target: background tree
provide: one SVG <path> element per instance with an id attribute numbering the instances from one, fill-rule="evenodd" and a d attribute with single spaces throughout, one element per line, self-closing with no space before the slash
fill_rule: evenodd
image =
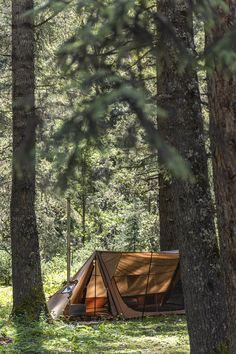
<path id="1" fill-rule="evenodd" d="M 236 217 L 236 183 L 235 179 L 236 173 L 236 155 L 235 151 L 236 143 L 236 112 L 235 108 L 236 96 L 235 46 L 235 29 L 236 1 L 224 1 L 217 6 L 212 5 L 207 12 L 203 6 L 206 32 L 206 62 L 208 73 L 208 89 L 211 141 L 213 160 L 214 184 L 216 197 L 217 215 L 219 233 L 222 264 L 224 272 L 224 280 L 227 297 L 227 301 L 229 320 L 229 336 L 231 353 L 236 352 L 236 305 L 235 301 L 236 291 L 236 227 L 235 223 Z M 206 14 L 210 15 L 213 20 L 210 27 Z"/>
<path id="2" fill-rule="evenodd" d="M 214 222 L 213 204 L 211 199 L 205 143 L 198 79 L 196 70 L 192 63 L 185 57 L 181 57 L 181 51 L 176 46 L 175 40 L 166 31 L 160 31 L 159 40 L 158 63 L 157 67 L 158 73 L 157 86 L 158 96 L 158 104 L 168 113 L 167 117 L 157 121 L 160 134 L 181 153 L 184 158 L 189 161 L 195 180 L 194 184 L 188 183 L 169 177 L 165 178 L 162 174 L 159 180 L 160 230 L 160 244 L 163 250 L 170 249 L 178 244 L 181 256 L 181 271 L 187 318 L 190 337 L 191 349 L 193 353 L 206 353 L 214 350 L 225 341 L 226 325 L 225 304 L 217 243 Z M 159 14 L 164 15 L 168 20 L 169 24 L 173 26 L 177 37 L 189 52 L 194 60 L 195 54 L 193 27 L 193 20 L 188 2 L 183 0 L 175 3 L 160 0 L 158 8 Z"/>
<path id="3" fill-rule="evenodd" d="M 12 2 L 12 98 L 13 120 L 13 158 L 12 181 L 11 208 L 11 236 L 12 258 L 13 302 L 13 313 L 17 315 L 19 314 L 38 319 L 41 311 L 45 309 L 45 301 L 41 273 L 39 248 L 38 233 L 36 224 L 35 205 L 35 157 L 36 129 L 38 122 L 35 104 L 35 89 L 34 56 L 35 51 L 34 40 L 34 19 L 32 15 L 33 5 L 33 0 L 27 0 L 15 1 Z M 31 11 L 31 14 L 26 12 Z"/>

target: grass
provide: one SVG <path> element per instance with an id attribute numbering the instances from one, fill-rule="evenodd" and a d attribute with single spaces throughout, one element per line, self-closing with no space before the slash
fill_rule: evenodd
<path id="1" fill-rule="evenodd" d="M 8 337 L 12 339 L 13 343 L 2 346 L 0 344 L 0 353 L 53 353 L 82 353 L 86 354 L 119 353 L 133 353 L 137 354 L 142 353 L 155 353 L 166 354 L 189 353 L 189 347 L 187 330 L 184 316 L 162 316 L 154 318 L 147 318 L 143 321 L 139 320 L 127 321 L 101 322 L 91 325 L 84 325 L 82 322 L 78 323 L 65 323 L 61 321 L 57 321 L 51 324 L 42 319 L 39 323 L 28 323 L 19 321 L 15 322 L 9 319 L 11 307 L 11 288 L 0 287 L 0 337 Z"/>

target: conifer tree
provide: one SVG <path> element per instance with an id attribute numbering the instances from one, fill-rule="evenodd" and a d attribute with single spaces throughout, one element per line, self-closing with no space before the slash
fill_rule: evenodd
<path id="1" fill-rule="evenodd" d="M 35 106 L 35 83 L 34 60 L 35 47 L 34 30 L 34 19 L 32 13 L 34 4 L 32 0 L 12 0 L 12 98 L 13 120 L 13 145 L 11 211 L 11 237 L 12 259 L 13 301 L 13 313 L 16 315 L 20 314 L 37 320 L 41 312 L 45 307 L 45 301 L 42 282 L 40 263 L 39 244 L 35 210 L 35 158 L 37 117 Z"/>
<path id="2" fill-rule="evenodd" d="M 208 89 L 211 143 L 212 151 L 214 184 L 216 199 L 217 218 L 220 240 L 221 257 L 224 274 L 224 281 L 227 297 L 227 307 L 229 319 L 229 331 L 230 353 L 236 353 L 236 304 L 235 300 L 236 296 L 236 190 L 236 87 L 235 56 L 235 31 L 236 1 L 227 0 L 215 8 L 213 5 L 211 14 L 214 19 L 214 25 L 209 29 L 209 21 L 206 22 L 206 58 L 208 73 Z"/>
<path id="3" fill-rule="evenodd" d="M 158 74 L 157 84 L 159 105 L 167 111 L 167 117 L 159 120 L 158 125 L 160 134 L 189 162 L 195 181 L 191 183 L 174 178 L 166 180 L 161 176 L 160 183 L 160 227 L 161 247 L 166 250 L 178 245 L 181 257 L 181 277 L 183 286 L 187 319 L 192 353 L 211 353 L 225 341 L 226 320 L 225 309 L 225 301 L 220 266 L 219 255 L 214 224 L 213 204 L 211 198 L 208 174 L 207 159 L 204 140 L 203 121 L 197 74 L 191 62 L 187 60 L 185 64 L 181 63 L 181 53 L 172 39 L 166 31 L 160 31 L 159 43 Z M 190 53 L 194 56 L 193 21 L 188 1 L 183 0 L 175 3 L 171 1 L 159 1 L 158 9 L 161 15 L 165 16 L 169 23 L 174 29 L 177 37 Z"/>

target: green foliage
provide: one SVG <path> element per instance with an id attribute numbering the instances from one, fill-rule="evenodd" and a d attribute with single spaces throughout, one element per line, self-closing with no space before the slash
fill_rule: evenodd
<path id="1" fill-rule="evenodd" d="M 43 268 L 52 267 L 57 274 L 57 269 L 62 272 L 65 268 L 66 250 L 66 209 L 65 196 L 56 187 L 58 178 L 67 172 L 71 164 L 74 169 L 66 186 L 63 180 L 60 185 L 72 196 L 72 248 L 74 261 L 77 266 L 91 254 L 95 248 L 106 249 L 133 250 L 134 239 L 137 239 L 136 249 L 153 250 L 158 248 L 157 236 L 158 232 L 157 199 L 157 187 L 158 167 L 156 151 L 152 153 L 143 131 L 126 103 L 119 101 L 109 108 L 104 121 L 101 114 L 106 108 L 106 98 L 102 108 L 97 100 L 95 111 L 100 112 L 99 135 L 96 144 L 92 141 L 78 140 L 78 148 L 74 152 L 74 144 L 62 136 L 59 144 L 55 144 L 53 137 L 64 124 L 71 128 L 70 119 L 86 98 L 90 99 L 90 94 L 74 85 L 74 78 L 66 77 L 63 71 L 57 66 L 56 55 L 59 48 L 71 36 L 86 17 L 80 17 L 73 7 L 69 6 L 65 12 L 60 12 L 48 22 L 36 28 L 37 36 L 36 69 L 37 83 L 36 90 L 39 119 L 37 147 L 37 198 L 36 205 L 37 221 L 40 238 L 40 245 Z M 0 247 L 10 252 L 9 210 L 11 177 L 10 150 L 5 148 L 10 141 L 10 102 L 3 96 L 1 100 L 3 109 L 9 110 L 8 116 L 2 114 L 2 119 L 7 120 L 8 126 L 4 126 L 4 139 L 0 139 L 1 154 L 6 158 L 1 166 L 1 178 L 0 193 L 3 206 L 0 216 Z M 49 9 L 45 7 L 43 12 L 37 12 L 36 22 L 40 23 L 55 13 L 55 8 Z M 150 184 L 147 179 L 154 172 L 157 178 Z M 155 74 L 152 68 L 146 68 L 145 73 L 150 76 Z M 83 199 L 85 199 L 85 219 L 83 224 Z M 133 53 L 132 60 L 138 60 L 138 54 Z M 76 130 L 70 134 L 85 134 Z M 134 218 L 138 219 L 138 225 L 134 225 Z M 50 279 L 46 278 L 46 284 L 50 283 Z M 63 279 L 58 279 L 59 283 L 65 279 L 63 275 Z M 115 98 L 111 93 L 111 100 Z M 69 162 L 71 153 L 73 157 Z M 84 238 L 85 244 L 81 245 Z M 60 24 L 63 23 L 63 31 Z"/>
<path id="2" fill-rule="evenodd" d="M 207 42 L 200 55 L 200 60 L 205 59 L 205 66 L 208 70 L 209 74 L 215 67 L 222 69 L 225 75 L 229 75 L 236 72 L 235 57 L 235 49 L 236 27 L 234 21 L 234 10 L 233 6 L 230 6 L 228 2 L 223 0 L 212 0 L 210 1 L 202 0 L 195 3 L 194 9 L 198 22 L 203 23 L 206 31 Z M 221 20 L 225 15 L 225 20 L 229 25 L 228 30 L 223 33 L 212 43 L 212 31 L 219 29 L 222 33 L 221 25 L 222 27 Z"/>
<path id="3" fill-rule="evenodd" d="M 66 279 L 66 257 L 62 257 L 64 256 L 62 255 L 51 258 L 51 260 L 46 262 L 42 262 L 42 270 L 44 285 L 44 289 L 46 293 L 47 294 L 51 295 L 57 291 Z"/>
<path id="4" fill-rule="evenodd" d="M 39 118 L 37 153 L 37 216 L 42 260 L 44 265 L 48 262 L 59 263 L 58 258 L 66 258 L 66 229 L 65 200 L 64 195 L 55 188 L 58 178 L 61 185 L 72 197 L 72 246 L 75 262 L 80 263 L 80 256 L 84 246 L 86 256 L 96 248 L 123 250 L 158 250 L 159 221 L 158 216 L 158 176 L 160 160 L 178 176 L 189 177 L 189 171 L 174 149 L 163 142 L 157 131 L 157 117 L 165 118 L 165 114 L 160 107 L 156 106 L 156 57 L 156 32 L 164 30 L 171 36 L 175 35 L 159 15 L 154 1 L 111 1 L 107 2 L 91 0 L 74 4 L 61 1 L 49 1 L 36 11 L 37 35 L 36 72 L 37 78 L 36 93 Z M 0 216 L 0 249 L 10 251 L 9 232 L 10 172 L 10 129 L 10 64 L 9 51 L 10 39 L 8 26 L 4 26 L 0 28 L 3 41 L 3 51 L 1 59 L 1 69 L 4 73 L 1 82 L 2 89 L 0 93 L 1 106 L 0 123 L 3 128 L 0 139 L 0 147 L 2 155 L 0 187 L 0 194 L 3 207 Z M 200 7 L 205 4 L 203 0 L 194 11 L 202 20 L 204 13 Z M 175 42 L 182 58 L 185 54 L 181 50 L 181 43 Z M 4 3 L 6 14 L 10 15 L 10 8 Z M 203 44 L 197 56 L 202 60 Z M 202 26 L 196 41 L 201 41 Z M 61 67 L 57 65 L 58 54 Z M 66 265 L 58 264 L 60 269 Z M 188 59 L 182 60 L 187 65 Z M 2 261 L 3 270 L 6 263 Z M 3 21 L 7 22 L 8 16 Z M 157 156 L 159 150 L 159 161 Z"/>
<path id="5" fill-rule="evenodd" d="M 3 250 L 0 250 L 0 284 L 3 284 L 7 286 L 10 285 L 11 281 L 11 258 L 9 253 Z"/>
<path id="6" fill-rule="evenodd" d="M 59 141 L 73 146 L 68 164 L 69 169 L 65 171 L 68 175 L 76 164 L 76 157 L 84 141 L 98 144 L 99 138 L 111 124 L 112 113 L 118 105 L 127 107 L 129 114 L 135 116 L 139 124 L 144 130 L 148 142 L 154 151 L 158 150 L 160 157 L 159 161 L 174 174 L 179 177 L 192 180 L 191 172 L 188 165 L 173 147 L 169 146 L 159 135 L 156 123 L 158 117 L 165 117 L 165 112 L 157 106 L 156 97 L 156 58 L 157 54 L 156 39 L 157 26 L 166 26 L 156 13 L 156 4 L 151 1 L 136 1 L 130 0 L 126 1 L 97 2 L 93 1 L 85 2 L 79 2 L 77 10 L 79 16 L 84 15 L 82 20 L 77 27 L 75 33 L 61 48 L 59 52 L 60 63 L 65 73 L 71 80 L 71 85 L 81 92 L 77 106 L 71 119 L 64 123 L 57 136 Z M 134 138 L 130 147 L 137 145 Z M 185 54 L 188 54 L 185 48 Z"/>

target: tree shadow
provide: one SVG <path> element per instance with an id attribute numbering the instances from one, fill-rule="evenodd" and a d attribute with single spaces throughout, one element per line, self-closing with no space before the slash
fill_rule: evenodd
<path id="1" fill-rule="evenodd" d="M 19 317 L 12 320 L 14 327 L 16 331 L 15 339 L 12 345 L 11 344 L 11 349 L 16 352 L 39 354 L 46 353 L 46 351 L 43 347 L 43 341 L 44 337 L 43 328 L 43 321 L 35 322 L 37 321 L 28 321 Z"/>

